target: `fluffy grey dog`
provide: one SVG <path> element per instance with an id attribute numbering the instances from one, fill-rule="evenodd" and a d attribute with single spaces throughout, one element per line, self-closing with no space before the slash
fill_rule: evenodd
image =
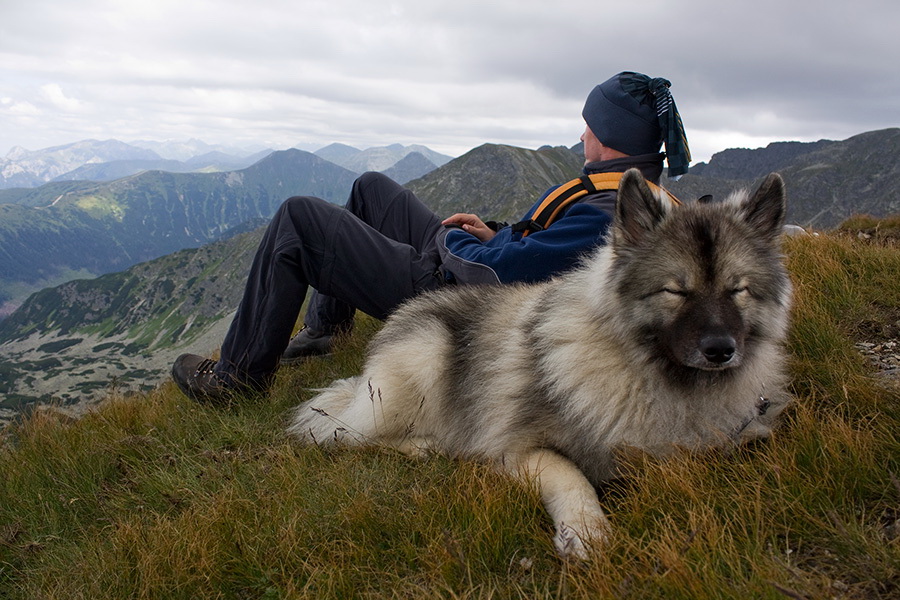
<path id="1" fill-rule="evenodd" d="M 371 343 L 362 375 L 335 382 L 296 409 L 289 432 L 304 443 L 382 444 L 413 453 L 429 451 L 486 461 L 507 472 L 536 483 L 556 527 L 555 544 L 561 555 L 586 556 L 589 546 L 601 543 L 610 529 L 594 488 L 617 474 L 617 458 L 634 451 L 662 457 L 680 449 L 694 450 L 726 446 L 769 435 L 775 417 L 787 403 L 782 345 L 787 329 L 791 289 L 780 248 L 785 209 L 784 184 L 777 174 L 770 175 L 755 194 L 738 193 L 719 203 L 694 203 L 675 208 L 651 191 L 638 171 L 632 169 L 621 179 L 616 215 L 606 243 L 576 269 L 542 284 L 448 288 L 414 299 L 396 311 Z"/>

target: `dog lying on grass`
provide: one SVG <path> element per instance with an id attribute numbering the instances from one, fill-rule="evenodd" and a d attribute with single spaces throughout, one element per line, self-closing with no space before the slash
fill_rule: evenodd
<path id="1" fill-rule="evenodd" d="M 412 453 L 431 452 L 486 461 L 513 475 L 536 481 L 555 528 L 554 544 L 561 555 L 583 557 L 609 534 L 609 525 L 594 488 L 617 475 L 617 456 L 633 451 L 664 457 L 679 449 L 698 450 L 736 444 L 769 435 L 774 420 L 787 403 L 782 345 L 787 329 L 791 287 L 779 248 L 785 214 L 784 182 L 771 174 L 754 194 L 738 193 L 719 203 L 694 203 L 675 208 L 651 191 L 639 172 L 632 169 L 621 180 L 616 214 L 605 244 L 575 269 L 543 284 L 446 288 L 410 301 L 395 312 L 371 342 L 362 375 L 338 381 L 297 408 L 288 432 L 305 443 L 382 444 Z"/>

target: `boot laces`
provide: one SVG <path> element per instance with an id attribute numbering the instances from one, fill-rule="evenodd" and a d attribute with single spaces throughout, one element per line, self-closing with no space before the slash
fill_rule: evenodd
<path id="1" fill-rule="evenodd" d="M 217 361 L 210 359 L 204 359 L 198 366 L 196 370 L 196 375 L 203 375 L 212 374 Z"/>

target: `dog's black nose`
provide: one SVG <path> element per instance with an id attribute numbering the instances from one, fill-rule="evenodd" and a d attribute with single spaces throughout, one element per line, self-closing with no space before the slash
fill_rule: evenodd
<path id="1" fill-rule="evenodd" d="M 703 355 L 710 363 L 723 364 L 731 360 L 735 353 L 736 349 L 736 343 L 733 337 L 720 335 L 716 336 L 711 335 L 701 339 L 700 344 L 700 349 Z"/>

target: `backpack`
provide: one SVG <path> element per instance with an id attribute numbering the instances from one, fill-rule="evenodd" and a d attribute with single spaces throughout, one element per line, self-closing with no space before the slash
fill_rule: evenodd
<path id="1" fill-rule="evenodd" d="M 549 227 L 568 206 L 582 197 L 599 191 L 612 190 L 617 190 L 623 173 L 611 172 L 586 175 L 572 180 L 559 186 L 546 196 L 530 218 L 511 225 L 513 232 L 523 232 L 523 238 L 532 232 L 540 231 Z M 652 190 L 665 193 L 676 206 L 682 204 L 674 195 L 654 183 L 646 181 Z"/>

